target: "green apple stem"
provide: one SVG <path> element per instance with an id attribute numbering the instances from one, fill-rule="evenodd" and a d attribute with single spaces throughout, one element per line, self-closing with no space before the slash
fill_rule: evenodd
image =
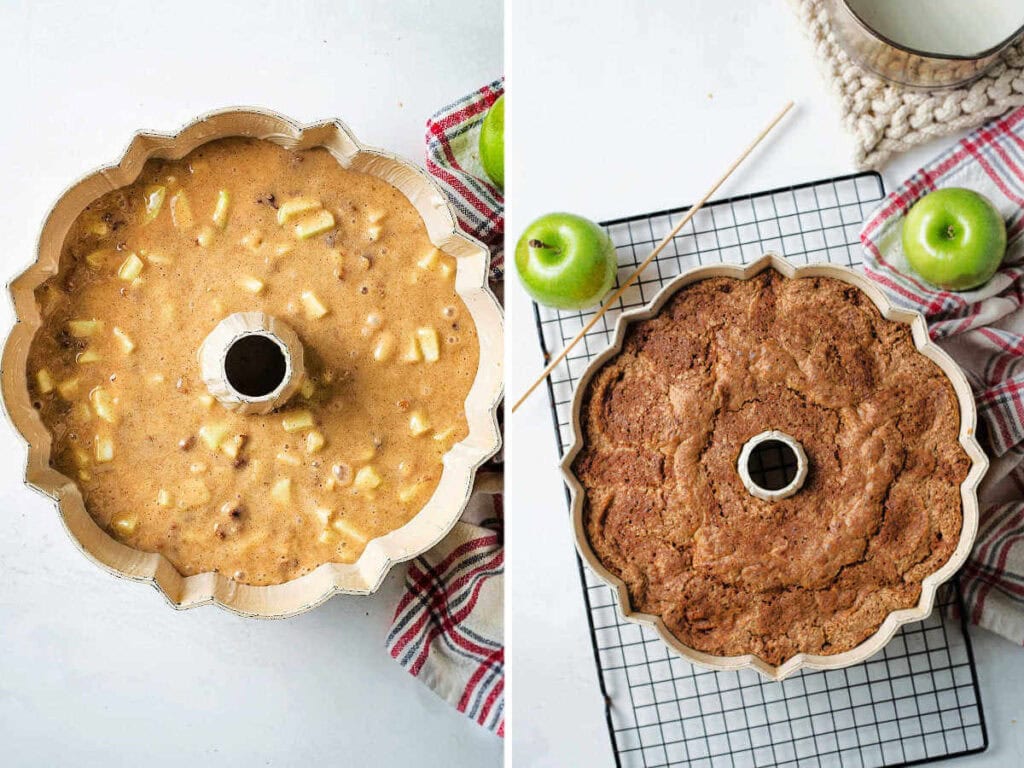
<path id="1" fill-rule="evenodd" d="M 536 249 L 552 250 L 556 255 L 561 254 L 561 249 L 546 243 L 538 239 L 532 239 L 528 241 L 529 247 Z"/>
<path id="2" fill-rule="evenodd" d="M 947 229 L 947 235 L 948 239 L 952 240 L 956 235 L 956 233 L 954 225 L 950 224 Z"/>

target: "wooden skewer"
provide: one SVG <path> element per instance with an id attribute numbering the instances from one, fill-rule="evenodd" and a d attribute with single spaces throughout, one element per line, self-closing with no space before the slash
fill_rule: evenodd
<path id="1" fill-rule="evenodd" d="M 537 379 L 515 403 L 512 408 L 512 414 L 520 407 L 576 345 L 619 299 L 623 294 L 638 278 L 643 271 L 660 253 L 665 247 L 708 201 L 739 166 L 778 124 L 794 105 L 790 100 L 731 164 L 696 204 L 691 207 L 676 225 L 657 245 L 650 254 L 620 286 L 578 333 L 546 367 Z"/>

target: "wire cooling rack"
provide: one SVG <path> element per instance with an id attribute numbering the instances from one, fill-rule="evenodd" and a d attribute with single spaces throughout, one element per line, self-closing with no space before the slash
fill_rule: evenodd
<path id="1" fill-rule="evenodd" d="M 971 645 L 964 620 L 952 621 L 941 618 L 962 604 L 956 586 L 941 591 L 936 610 L 927 621 L 904 626 L 883 651 L 863 664 L 837 671 L 802 671 L 779 683 L 768 682 L 752 671 L 716 672 L 700 669 L 673 655 L 650 629 L 622 620 L 612 591 L 579 562 L 593 643 L 617 765 L 624 768 L 684 765 L 711 768 L 781 765 L 855 767 L 913 765 L 986 750 L 988 741 Z M 561 452 L 571 441 L 569 421 L 573 387 L 593 356 L 608 346 L 616 320 L 622 311 L 645 305 L 665 282 L 686 269 L 713 262 L 745 263 L 773 250 L 799 264 L 828 261 L 854 267 L 860 265 L 859 227 L 866 213 L 885 196 L 881 177 L 874 173 L 840 177 L 717 202 L 703 208 L 553 373 L 547 384 Z M 617 248 L 620 280 L 632 272 L 686 208 L 604 222 Z M 573 337 L 591 315 L 535 308 L 537 325 L 546 359 Z"/>

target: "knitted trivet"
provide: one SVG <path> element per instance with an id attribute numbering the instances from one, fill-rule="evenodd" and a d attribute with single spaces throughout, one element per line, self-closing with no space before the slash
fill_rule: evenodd
<path id="1" fill-rule="evenodd" d="M 789 0 L 806 31 L 823 72 L 839 101 L 844 125 L 853 134 L 856 146 L 854 161 L 859 168 L 878 168 L 891 156 L 934 138 L 975 126 L 1016 106 L 1024 105 L 1024 40 L 1009 47 L 1002 55 L 999 62 L 978 80 L 964 87 L 940 91 L 913 90 L 889 83 L 860 67 L 842 49 L 833 33 L 830 17 L 822 0 Z"/>

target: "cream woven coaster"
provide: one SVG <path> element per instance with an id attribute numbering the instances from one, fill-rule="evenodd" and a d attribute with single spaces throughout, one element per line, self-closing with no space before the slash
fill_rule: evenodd
<path id="1" fill-rule="evenodd" d="M 859 168 L 879 168 L 893 155 L 934 138 L 975 126 L 1014 107 L 1024 104 L 1024 40 L 1007 49 L 1000 61 L 981 78 L 968 86 L 952 90 L 933 92 L 913 90 L 889 83 L 868 72 L 852 61 L 839 45 L 833 33 L 830 17 L 821 0 L 789 0 L 814 47 L 815 55 L 826 78 L 839 101 L 844 125 L 854 135 L 856 146 L 854 161 Z"/>

